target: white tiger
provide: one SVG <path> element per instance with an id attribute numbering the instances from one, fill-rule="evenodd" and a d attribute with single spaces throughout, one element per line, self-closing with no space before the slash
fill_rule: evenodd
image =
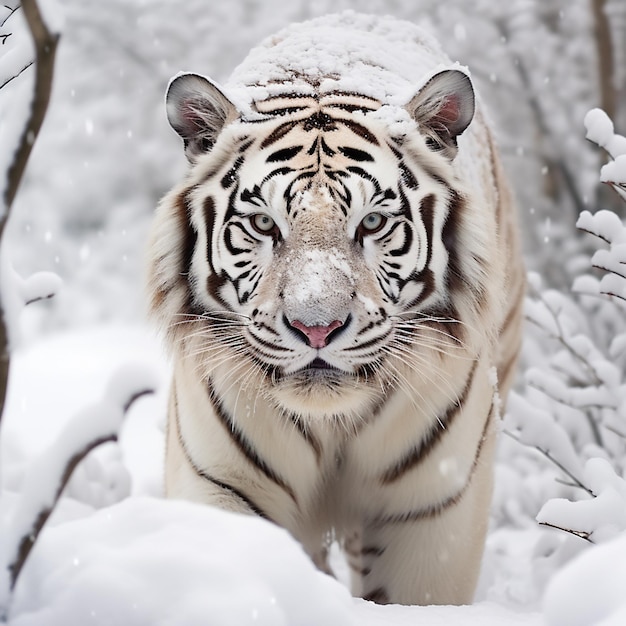
<path id="1" fill-rule="evenodd" d="M 450 62 L 433 39 L 414 25 L 392 19 L 344 13 L 289 27 L 254 49 L 223 88 L 195 74 L 181 74 L 171 82 L 167 96 L 167 118 L 183 139 L 190 166 L 187 176 L 160 203 L 150 241 L 149 284 L 152 311 L 166 332 L 174 367 L 168 422 L 166 469 L 166 495 L 265 517 L 289 530 L 322 569 L 328 570 L 327 547 L 334 537 L 344 549 L 352 572 L 353 593 L 379 603 L 469 603 L 473 597 L 483 551 L 492 486 L 492 462 L 499 410 L 495 371 L 502 400 L 511 385 L 519 343 L 524 282 L 513 209 L 492 139 L 466 71 Z"/>

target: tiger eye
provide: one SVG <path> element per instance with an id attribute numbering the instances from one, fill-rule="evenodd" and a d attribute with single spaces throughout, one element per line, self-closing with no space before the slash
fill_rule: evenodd
<path id="1" fill-rule="evenodd" d="M 251 216 L 250 220 L 251 224 L 256 231 L 261 234 L 267 235 L 272 233 L 276 226 L 274 220 L 269 216 L 262 213 Z"/>
<path id="2" fill-rule="evenodd" d="M 373 234 L 379 232 L 383 228 L 386 223 L 387 219 L 386 217 L 379 213 L 374 212 L 369 214 L 364 217 L 360 224 L 360 228 L 363 234 Z"/>

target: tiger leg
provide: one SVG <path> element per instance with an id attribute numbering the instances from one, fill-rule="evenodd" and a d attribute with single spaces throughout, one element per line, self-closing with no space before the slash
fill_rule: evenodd
<path id="1" fill-rule="evenodd" d="M 488 522 L 492 485 L 492 474 L 489 461 L 493 451 L 493 436 L 484 447 L 469 483 L 456 498 L 406 516 L 384 514 L 364 525 L 360 552 L 361 562 L 360 569 L 352 567 L 354 593 L 378 603 L 419 604 L 471 604 L 478 579 Z"/>
<path id="2" fill-rule="evenodd" d="M 210 473 L 207 469 L 198 467 L 192 458 L 180 433 L 179 411 L 175 388 L 173 386 L 170 395 L 167 424 L 165 460 L 165 497 L 182 499 L 203 504 L 210 504 L 224 510 L 241 513 L 257 514 L 266 517 L 247 496 L 233 485 L 226 483 Z"/>

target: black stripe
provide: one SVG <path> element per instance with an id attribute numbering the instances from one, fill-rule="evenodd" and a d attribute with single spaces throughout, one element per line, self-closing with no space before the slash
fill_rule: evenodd
<path id="1" fill-rule="evenodd" d="M 341 146 L 337 149 L 345 156 L 349 159 L 354 161 L 361 162 L 373 162 L 374 158 L 367 152 L 359 149 L 353 148 L 346 146 Z"/>
<path id="2" fill-rule="evenodd" d="M 258 344 L 262 346 L 278 352 L 286 352 L 293 353 L 293 350 L 284 346 L 276 345 L 272 343 L 262 339 L 252 332 L 252 329 L 249 329 L 249 333 Z"/>
<path id="3" fill-rule="evenodd" d="M 220 182 L 222 188 L 227 189 L 233 185 L 237 178 L 238 171 L 244 162 L 246 157 L 244 154 L 238 157 L 229 170 L 222 178 Z"/>
<path id="4" fill-rule="evenodd" d="M 343 103 L 326 103 L 324 107 L 333 109 L 338 109 L 346 111 L 350 113 L 354 113 L 355 111 L 359 111 L 365 113 L 371 112 L 377 110 L 380 106 L 372 106 Z"/>
<path id="5" fill-rule="evenodd" d="M 358 166 L 349 166 L 345 169 L 351 173 L 357 175 L 373 184 L 375 190 L 374 195 L 381 193 L 382 191 L 377 177 L 372 175 L 362 168 Z"/>
<path id="6" fill-rule="evenodd" d="M 303 148 L 303 146 L 295 146 L 293 147 L 281 149 L 273 153 L 267 157 L 266 162 L 269 163 L 286 161 L 291 159 L 297 155 Z"/>
<path id="7" fill-rule="evenodd" d="M 260 150 L 266 148 L 272 145 L 288 134 L 299 122 L 297 121 L 290 121 L 280 125 L 271 132 L 263 141 L 260 146 Z"/>
<path id="8" fill-rule="evenodd" d="M 207 388 L 208 396 L 216 415 L 227 433 L 240 451 L 250 464 L 257 468 L 261 472 L 270 480 L 283 489 L 290 497 L 297 506 L 297 499 L 293 490 L 268 464 L 267 462 L 258 455 L 254 447 L 237 426 L 229 415 L 228 415 L 213 386 L 210 379 L 207 382 Z"/>
<path id="9" fill-rule="evenodd" d="M 216 212 L 214 199 L 210 196 L 207 196 L 204 201 L 203 208 L 203 212 L 206 229 L 207 246 L 206 255 L 210 270 L 211 270 L 208 276 L 206 285 L 208 293 L 226 310 L 230 310 L 229 306 L 223 299 L 221 295 L 221 289 L 227 281 L 226 277 L 216 273 L 212 259 L 212 243 Z M 190 284 L 189 289 L 190 299 L 193 298 L 193 290 Z"/>
<path id="10" fill-rule="evenodd" d="M 314 130 L 318 130 L 324 132 L 328 132 L 336 130 L 336 121 L 329 115 L 321 111 L 317 111 L 303 121 L 303 129 L 307 132 Z"/>
<path id="11" fill-rule="evenodd" d="M 420 206 L 420 213 L 426 233 L 427 256 L 425 265 L 422 273 L 431 272 L 430 265 L 432 258 L 433 245 L 434 223 L 435 205 L 436 199 L 434 194 L 429 194 L 422 199 Z"/>
<path id="12" fill-rule="evenodd" d="M 420 322 L 421 325 L 439 332 L 443 334 L 442 336 L 449 335 L 461 347 L 463 343 L 464 331 L 463 323 L 459 319 L 459 315 L 457 309 L 451 304 L 424 309 L 419 316 L 412 319 L 419 322 L 423 318 L 424 322 Z"/>
<path id="13" fill-rule="evenodd" d="M 368 128 L 353 120 L 341 119 L 339 122 L 350 129 L 353 132 L 366 141 L 378 147 L 379 143 L 375 136 L 370 132 Z"/>
<path id="14" fill-rule="evenodd" d="M 475 361 L 469 373 L 465 384 L 460 396 L 450 404 L 444 413 L 439 419 L 435 420 L 426 434 L 399 462 L 384 472 L 380 480 L 382 484 L 389 484 L 399 479 L 422 462 L 432 451 L 442 439 L 461 411 L 463 406 L 467 399 L 473 383 L 478 361 Z"/>
<path id="15" fill-rule="evenodd" d="M 232 240 L 232 230 L 237 229 L 243 233 L 245 241 L 252 246 L 255 243 L 249 236 L 242 223 L 236 222 L 238 223 L 230 223 L 226 228 L 224 234 L 224 243 L 226 248 L 233 256 L 245 253 L 249 253 L 253 250 L 250 248 L 240 248 L 235 246 Z"/>
<path id="16" fill-rule="evenodd" d="M 479 461 L 483 446 L 495 407 L 492 402 L 476 449 L 475 456 L 467 478 L 465 484 L 454 494 L 438 503 L 419 509 L 398 514 L 384 515 L 373 518 L 370 523 L 374 526 L 382 527 L 388 524 L 394 524 L 412 522 L 427 519 L 431 519 L 440 515 L 449 508 L 459 503 L 465 494 L 471 483 Z"/>
<path id="17" fill-rule="evenodd" d="M 406 255 L 409 251 L 412 245 L 413 241 L 413 232 L 411 226 L 406 222 L 402 222 L 401 225 L 404 231 L 404 243 L 400 248 L 389 250 L 388 254 L 392 256 L 401 256 Z"/>
<path id="18" fill-rule="evenodd" d="M 200 313 L 194 305 L 192 291 L 189 284 L 191 264 L 197 240 L 197 234 L 191 223 L 191 214 L 192 208 L 190 196 L 195 188 L 191 188 L 178 196 L 175 201 L 174 214 L 177 223 L 176 230 L 181 234 L 182 242 L 178 251 L 178 270 L 176 274 L 177 278 L 175 283 L 160 283 L 155 291 L 152 301 L 152 307 L 156 309 L 161 307 L 173 289 L 179 285 L 187 283 L 185 287 L 186 299 L 182 308 L 186 313 L 195 314 Z M 163 263 L 163 258 L 159 258 L 159 264 Z"/>
<path id="19" fill-rule="evenodd" d="M 297 171 L 292 168 L 287 166 L 283 166 L 275 169 L 270 172 L 266 175 L 262 181 L 261 185 L 263 185 L 276 176 L 281 175 L 285 175 L 295 171 Z"/>
<path id="20" fill-rule="evenodd" d="M 458 240 L 460 229 L 461 218 L 465 203 L 459 194 L 453 191 L 448 206 L 448 211 L 442 231 L 442 242 L 448 253 L 448 262 L 446 274 L 446 282 L 449 292 L 459 291 L 466 287 L 466 279 L 463 272 L 460 259 L 458 253 Z"/>
<path id="21" fill-rule="evenodd" d="M 385 551 L 385 547 L 373 546 L 363 546 L 360 551 L 362 556 L 370 556 L 379 557 L 383 555 Z"/>
<path id="22" fill-rule="evenodd" d="M 322 449 L 319 440 L 308 430 L 299 416 L 290 412 L 289 417 L 291 422 L 302 437 L 312 448 L 318 463 L 320 462 Z"/>
<path id="23" fill-rule="evenodd" d="M 419 186 L 418 182 L 408 166 L 402 161 L 399 164 L 402 180 L 407 187 L 412 190 L 416 190 Z"/>
<path id="24" fill-rule="evenodd" d="M 363 599 L 369 601 L 374 602 L 378 604 L 388 604 L 390 600 L 387 592 L 384 587 L 378 587 L 363 595 Z"/>
<path id="25" fill-rule="evenodd" d="M 176 390 L 172 390 L 175 415 L 175 422 L 178 440 L 185 458 L 197 476 L 231 493 L 238 498 L 255 514 L 269 521 L 273 521 L 253 500 L 242 492 L 231 485 L 215 478 L 199 467 L 193 459 L 182 437 Z"/>
<path id="26" fill-rule="evenodd" d="M 350 346 L 342 349 L 343 352 L 350 352 L 362 350 L 369 348 L 378 344 L 386 338 L 391 334 L 393 329 L 391 327 L 381 335 L 356 346 Z"/>

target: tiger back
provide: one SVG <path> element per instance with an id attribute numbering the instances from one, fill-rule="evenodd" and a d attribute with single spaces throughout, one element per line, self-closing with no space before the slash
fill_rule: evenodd
<path id="1" fill-rule="evenodd" d="M 434 39 L 414 25 L 392 19 L 344 13 L 289 27 L 253 50 L 224 87 L 196 74 L 180 74 L 169 84 L 167 119 L 183 139 L 190 166 L 186 178 L 160 202 L 150 240 L 148 282 L 151 312 L 161 326 L 172 355 L 173 373 L 168 414 L 165 482 L 167 495 L 263 517 L 288 529 L 321 569 L 328 571 L 327 554 L 330 540 L 339 540 L 351 568 L 353 593 L 380 603 L 459 604 L 472 601 L 482 555 L 492 487 L 493 455 L 499 415 L 512 381 L 519 344 L 524 284 L 514 210 L 491 134 L 466 71 L 446 58 Z"/>

